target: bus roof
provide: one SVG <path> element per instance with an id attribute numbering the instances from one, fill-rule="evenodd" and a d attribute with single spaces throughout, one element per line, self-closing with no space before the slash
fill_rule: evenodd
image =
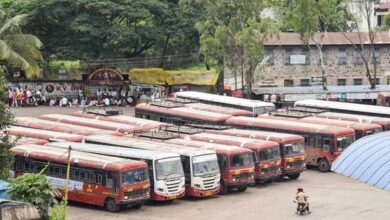
<path id="1" fill-rule="evenodd" d="M 274 104 L 257 100 L 253 100 L 234 97 L 211 94 L 193 91 L 185 91 L 183 92 L 178 92 L 176 93 L 176 97 L 192 99 L 198 100 L 202 100 L 210 102 L 221 103 L 232 105 L 237 105 L 251 108 L 264 107 L 275 107 Z"/>
<path id="2" fill-rule="evenodd" d="M 296 101 L 294 105 L 296 106 L 305 107 L 310 107 L 333 110 L 347 111 L 360 113 L 375 114 L 381 115 L 384 116 L 390 116 L 390 109 L 389 107 L 379 106 L 368 105 L 352 103 L 340 102 L 333 101 L 315 100 L 303 100 L 301 101 Z"/>
<path id="3" fill-rule="evenodd" d="M 156 151 L 160 151 L 176 153 L 182 155 L 191 156 L 195 156 L 207 154 L 215 154 L 215 151 L 196 149 L 174 145 L 167 143 L 146 140 L 142 139 L 138 139 L 129 137 L 121 137 L 106 135 L 94 135 L 92 136 L 86 136 L 85 141 L 89 143 L 105 144 L 114 146 L 118 146 L 132 148 L 149 150 Z"/>
<path id="4" fill-rule="evenodd" d="M 328 112 L 323 112 L 325 113 L 320 113 L 316 115 L 313 116 L 318 117 L 330 118 L 335 119 L 352 121 L 370 123 L 374 123 L 384 125 L 390 125 L 390 118 L 382 117 L 369 116 L 365 115 L 353 114 L 344 113 Z"/>
<path id="5" fill-rule="evenodd" d="M 205 142 L 222 144 L 227 145 L 231 145 L 240 147 L 244 147 L 252 150 L 256 150 L 265 149 L 267 148 L 279 146 L 279 144 L 275 142 L 271 141 L 261 140 L 242 137 L 238 137 L 234 136 L 218 134 L 206 133 L 200 133 L 188 136 L 185 137 L 191 140 L 195 140 Z"/>
<path id="6" fill-rule="evenodd" d="M 83 135 L 109 134 L 115 135 L 119 135 L 119 136 L 123 135 L 122 133 L 113 131 L 94 128 L 77 125 L 69 124 L 58 122 L 45 120 L 29 117 L 15 117 L 14 120 L 14 124 L 18 126 L 33 128 L 38 129 L 55 131 L 60 132 L 76 134 Z"/>
<path id="7" fill-rule="evenodd" d="M 46 130 L 37 129 L 22 127 L 15 126 L 11 126 L 5 130 L 7 134 L 12 135 L 26 137 L 41 139 L 47 140 L 51 140 L 55 139 L 58 140 L 62 140 L 74 142 L 80 142 L 83 140 L 84 136 L 80 135 L 65 133 Z"/>
<path id="8" fill-rule="evenodd" d="M 304 141 L 304 138 L 301 136 L 293 134 L 281 133 L 266 131 L 253 130 L 235 129 L 227 129 L 225 130 L 208 130 L 205 132 L 211 133 L 229 135 L 234 136 L 251 138 L 258 139 L 267 140 L 276 142 L 280 144 L 284 144 L 298 142 Z"/>
<path id="9" fill-rule="evenodd" d="M 344 127 L 351 128 L 357 130 L 381 129 L 383 127 L 377 124 L 365 123 L 364 123 L 348 121 L 344 120 L 330 119 L 314 117 L 307 117 L 305 118 L 299 119 L 299 121 L 317 124 L 317 123 L 320 124 L 334 126 Z"/>
<path id="10" fill-rule="evenodd" d="M 140 104 L 136 106 L 136 109 L 155 112 L 174 116 L 175 117 L 181 117 L 190 118 L 198 120 L 216 122 L 224 122 L 228 119 L 232 117 L 233 116 L 223 114 L 205 111 L 194 109 L 184 107 L 172 108 L 167 108 L 150 105 L 144 104 Z"/>
<path id="11" fill-rule="evenodd" d="M 116 157 L 129 158 L 133 158 L 151 160 L 155 160 L 165 158 L 175 157 L 179 157 L 179 154 L 159 151 L 144 150 L 138 149 L 133 149 L 129 148 L 112 146 L 108 145 L 103 145 L 83 143 L 61 142 L 53 142 L 46 144 L 46 146 L 55 147 L 59 148 L 66 149 L 70 146 L 72 147 L 72 150 L 91 153 L 98 154 L 107 155 Z"/>
<path id="12" fill-rule="evenodd" d="M 127 125 L 119 123 L 104 121 L 93 119 L 78 117 L 68 115 L 56 114 L 48 114 L 46 115 L 42 115 L 38 118 L 42 119 L 59 122 L 63 122 L 64 123 L 77 125 L 101 129 L 110 130 L 116 131 L 124 133 L 132 133 L 136 131 L 140 131 L 143 130 L 143 129 L 133 125 Z"/>
<path id="13" fill-rule="evenodd" d="M 252 151 L 248 149 L 230 145 L 225 145 L 216 143 L 212 143 L 194 140 L 192 140 L 188 138 L 183 139 L 179 138 L 174 138 L 176 139 L 171 139 L 164 141 L 172 144 L 185 146 L 193 148 L 202 149 L 212 150 L 214 151 L 218 154 L 227 154 L 229 155 L 234 154 L 251 153 Z"/>
<path id="14" fill-rule="evenodd" d="M 280 120 L 276 119 L 260 118 L 240 117 L 235 117 L 230 119 L 225 122 L 229 125 L 260 127 L 259 128 L 263 127 L 280 130 L 288 130 L 300 132 L 317 133 L 327 134 L 334 135 L 354 135 L 354 130 L 349 128 L 345 128 L 332 126 L 322 125 L 307 123 L 292 121 Z"/>
<path id="15" fill-rule="evenodd" d="M 123 115 L 105 116 L 101 116 L 84 112 L 82 111 L 78 111 L 71 114 L 74 116 L 88 118 L 94 119 L 119 123 L 133 125 L 143 128 L 151 129 L 158 128 L 161 126 L 169 126 L 170 124 L 139 118 Z"/>
<path id="16" fill-rule="evenodd" d="M 185 104 L 185 106 L 189 108 L 201 110 L 210 112 L 214 112 L 228 115 L 235 116 L 252 116 L 253 114 L 252 112 L 240 109 L 231 108 L 227 107 L 213 105 L 209 104 L 199 103 L 192 103 L 188 104 Z"/>
<path id="17" fill-rule="evenodd" d="M 124 159 L 120 158 L 81 152 L 75 151 L 71 151 L 71 164 L 75 164 L 75 159 L 80 166 L 114 171 L 125 171 L 131 169 L 144 168 L 148 167 L 146 163 L 140 161 Z M 53 147 L 37 145 L 22 145 L 11 148 L 11 151 L 16 155 L 22 157 L 35 158 L 33 159 L 48 161 L 52 161 L 63 164 L 67 164 L 67 150 Z"/>
<path id="18" fill-rule="evenodd" d="M 19 137 L 10 135 L 9 137 L 11 141 L 16 141 L 17 139 L 16 145 L 23 145 L 30 144 L 39 145 L 43 145 L 49 143 L 48 141 L 43 139 L 39 139 L 27 137 Z M 0 141 L 1 143 L 1 139 Z"/>

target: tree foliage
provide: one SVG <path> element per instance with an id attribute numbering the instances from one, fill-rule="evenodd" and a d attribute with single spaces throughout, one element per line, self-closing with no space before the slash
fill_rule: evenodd
<path id="1" fill-rule="evenodd" d="M 271 18 L 261 16 L 261 13 L 267 5 L 265 0 L 255 0 L 251 1 L 241 0 L 232 1 L 220 0 L 198 0 L 197 2 L 203 5 L 206 11 L 206 20 L 198 23 L 197 27 L 200 33 L 201 52 L 205 57 L 207 61 L 221 68 L 225 63 L 232 67 L 239 67 L 234 69 L 239 69 L 242 79 L 245 79 L 249 94 L 251 93 L 254 72 L 261 61 L 263 53 L 263 41 L 269 36 L 278 33 L 279 27 L 278 22 Z"/>
<path id="2" fill-rule="evenodd" d="M 81 60 L 116 58 L 128 58 L 146 54 L 181 53 L 186 50 L 190 50 L 198 45 L 197 33 L 194 27 L 198 11 L 180 6 L 178 0 L 19 0 L 4 5 L 9 11 L 15 14 L 26 13 L 31 17 L 28 25 L 24 26 L 25 30 L 36 35 L 43 41 L 45 56 L 56 59 Z"/>
<path id="3" fill-rule="evenodd" d="M 9 150 L 13 145 L 12 139 L 11 141 L 8 136 L 0 132 L 0 179 L 7 179 L 9 176 L 9 172 L 11 168 L 13 162 L 13 158 L 14 158 L 12 154 Z M 8 92 L 6 87 L 6 83 L 4 75 L 4 67 L 0 67 L 0 130 L 7 128 L 12 122 L 13 117 L 11 112 L 8 107 Z"/>
<path id="4" fill-rule="evenodd" d="M 56 194 L 56 191 L 53 187 L 50 180 L 42 172 L 38 174 L 27 173 L 14 179 L 10 179 L 10 186 L 8 190 L 8 193 L 12 199 L 24 202 L 30 203 L 36 207 L 39 211 L 42 218 L 47 220 L 49 217 L 49 208 L 53 205 L 57 203 L 55 198 Z"/>
<path id="5" fill-rule="evenodd" d="M 23 34 L 20 27 L 21 26 L 27 23 L 27 15 L 16 15 L 13 17 L 9 17 L 5 12 L 0 10 L 0 60 L 5 61 L 8 65 L 19 68 L 25 71 L 28 78 L 32 78 L 38 75 L 40 71 L 37 62 L 43 59 L 39 49 L 41 48 L 42 44 L 40 40 L 36 37 L 32 35 L 28 34 Z"/>

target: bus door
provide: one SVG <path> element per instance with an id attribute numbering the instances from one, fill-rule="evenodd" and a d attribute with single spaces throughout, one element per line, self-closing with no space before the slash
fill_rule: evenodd
<path id="1" fill-rule="evenodd" d="M 228 159 L 226 155 L 217 154 L 218 164 L 220 169 L 221 181 L 222 179 L 221 184 L 223 184 L 223 185 L 230 181 L 229 178 L 230 178 L 229 175 L 228 163 Z"/>
<path id="2" fill-rule="evenodd" d="M 334 144 L 332 144 L 332 138 L 328 136 L 324 136 L 323 138 L 323 142 L 322 153 L 321 157 L 324 157 L 329 158 L 331 154 L 334 150 L 333 149 Z"/>
<path id="3" fill-rule="evenodd" d="M 318 156 L 320 153 L 320 148 L 316 148 L 315 144 L 316 140 L 315 136 L 304 136 L 305 140 L 305 150 L 307 155 L 306 158 L 306 163 L 310 165 L 316 165 Z"/>

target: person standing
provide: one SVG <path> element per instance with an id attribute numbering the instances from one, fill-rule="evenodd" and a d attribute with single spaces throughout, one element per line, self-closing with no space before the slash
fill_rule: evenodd
<path id="1" fill-rule="evenodd" d="M 17 96 L 18 94 L 15 89 L 14 89 L 12 93 L 12 103 L 11 107 L 15 107 L 14 106 L 18 107 Z"/>

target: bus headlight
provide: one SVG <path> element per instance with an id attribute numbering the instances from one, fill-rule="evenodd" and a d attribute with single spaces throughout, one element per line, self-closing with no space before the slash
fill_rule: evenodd
<path id="1" fill-rule="evenodd" d="M 239 181 L 239 178 L 237 177 L 233 177 L 232 180 L 232 182 L 235 182 Z"/>
<path id="2" fill-rule="evenodd" d="M 199 188 L 201 188 L 200 184 L 194 184 L 194 187 Z"/>
<path id="3" fill-rule="evenodd" d="M 164 189 L 160 188 L 157 188 L 157 191 L 162 192 L 164 192 Z"/>
<path id="4" fill-rule="evenodd" d="M 127 200 L 128 198 L 128 196 L 124 196 L 124 200 Z"/>

